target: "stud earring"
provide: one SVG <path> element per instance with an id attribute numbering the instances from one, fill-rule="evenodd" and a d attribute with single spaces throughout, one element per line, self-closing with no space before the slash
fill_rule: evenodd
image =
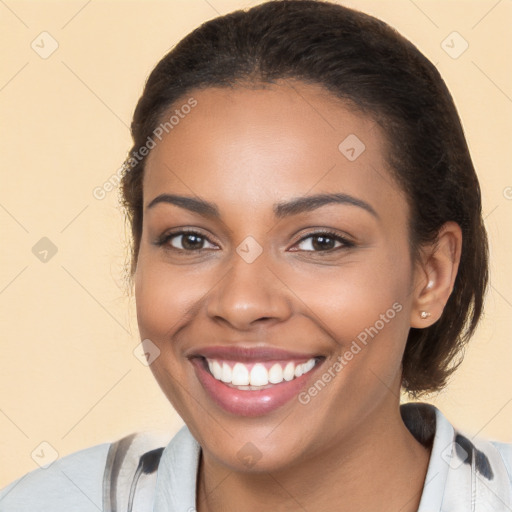
<path id="1" fill-rule="evenodd" d="M 420 316 L 422 319 L 426 319 L 431 316 L 431 313 L 426 311 L 421 311 L 420 314 Z"/>

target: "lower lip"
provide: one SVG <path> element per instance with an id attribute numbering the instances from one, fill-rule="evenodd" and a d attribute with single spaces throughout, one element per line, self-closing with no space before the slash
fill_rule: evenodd
<path id="1" fill-rule="evenodd" d="M 194 358 L 190 360 L 194 367 L 197 376 L 203 387 L 215 403 L 230 413 L 242 416 L 259 416 L 274 411 L 288 402 L 298 395 L 309 379 L 321 364 L 323 360 L 321 360 L 307 373 L 290 381 L 284 381 L 269 388 L 258 390 L 241 390 L 230 387 L 214 378 L 206 369 L 204 360 L 200 358 Z"/>

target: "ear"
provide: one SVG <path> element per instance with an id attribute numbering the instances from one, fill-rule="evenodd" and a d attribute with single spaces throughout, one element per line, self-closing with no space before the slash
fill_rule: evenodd
<path id="1" fill-rule="evenodd" d="M 415 271 L 415 284 L 411 312 L 411 327 L 420 328 L 428 327 L 436 322 L 441 316 L 444 308 L 452 292 L 459 265 L 462 245 L 462 232 L 460 226 L 451 220 L 442 226 L 439 232 L 437 242 L 423 247 L 421 251 L 421 259 Z M 424 311 L 424 318 L 421 317 Z"/>

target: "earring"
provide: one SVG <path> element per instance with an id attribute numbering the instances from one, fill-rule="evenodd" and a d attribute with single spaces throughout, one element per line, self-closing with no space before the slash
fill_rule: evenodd
<path id="1" fill-rule="evenodd" d="M 420 314 L 420 316 L 422 319 L 426 319 L 431 316 L 431 313 L 426 311 L 421 311 Z"/>

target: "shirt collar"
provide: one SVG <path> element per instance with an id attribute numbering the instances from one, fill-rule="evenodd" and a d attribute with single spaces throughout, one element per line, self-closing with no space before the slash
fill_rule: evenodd
<path id="1" fill-rule="evenodd" d="M 172 439 L 163 451 L 157 474 L 154 505 L 153 512 L 196 512 L 196 485 L 200 454 L 200 446 L 185 425 Z"/>
<path id="2" fill-rule="evenodd" d="M 454 428 L 441 411 L 431 404 L 421 403 L 408 403 L 400 406 L 402 417 L 405 424 L 418 441 L 432 449 L 418 512 L 477 512 L 485 510 L 505 510 L 503 506 L 512 507 L 512 500 L 508 478 L 499 454 L 492 444 L 484 441 L 485 445 L 475 445 Z M 195 512 L 197 475 L 200 456 L 200 446 L 185 425 L 174 437 L 166 447 L 163 453 L 158 471 L 153 512 Z M 491 479 L 485 475 L 487 466 L 493 475 Z M 490 504 L 494 504 L 494 508 L 487 508 Z M 485 452 L 477 447 L 485 448 Z"/>

